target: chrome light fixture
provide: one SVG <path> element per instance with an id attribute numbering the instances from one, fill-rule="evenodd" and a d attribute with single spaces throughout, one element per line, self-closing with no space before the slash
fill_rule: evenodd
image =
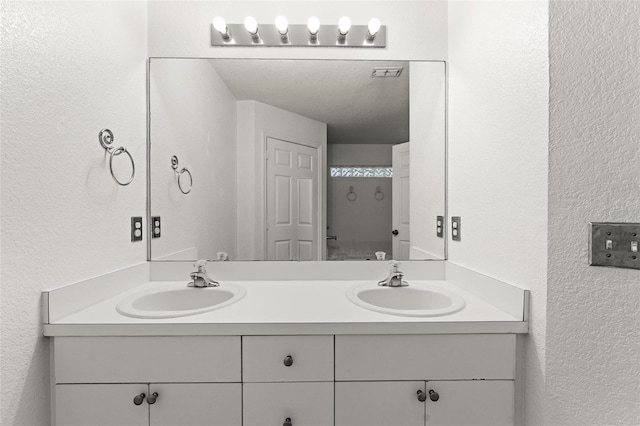
<path id="1" fill-rule="evenodd" d="M 344 16 L 339 20 L 338 25 L 338 42 L 339 44 L 343 44 L 346 42 L 346 38 L 348 33 L 351 28 L 351 21 L 349 17 L 345 16 Z"/>
<path id="2" fill-rule="evenodd" d="M 307 23 L 307 27 L 309 34 L 309 39 L 310 43 L 314 44 L 317 43 L 318 39 L 318 32 L 320 28 L 320 21 L 317 17 L 313 16 L 308 19 Z"/>
<path id="3" fill-rule="evenodd" d="M 258 29 L 258 25 L 256 19 L 251 16 L 247 16 L 244 21 L 244 26 L 247 31 L 250 35 L 253 43 L 260 43 L 260 37 Z"/>
<path id="4" fill-rule="evenodd" d="M 278 16 L 275 21 L 275 25 L 277 30 L 280 35 L 281 42 L 285 44 L 289 42 L 288 35 L 288 22 L 285 16 Z"/>
<path id="5" fill-rule="evenodd" d="M 367 25 L 352 25 L 350 17 L 342 16 L 336 24 L 322 25 L 316 16 L 309 17 L 305 25 L 295 24 L 290 24 L 285 16 L 277 16 L 273 24 L 259 24 L 253 16 L 247 16 L 242 23 L 228 24 L 222 16 L 216 16 L 211 23 L 211 46 L 218 47 L 295 47 L 382 48 L 386 47 L 386 29 L 377 18 L 371 19 Z"/>
<path id="6" fill-rule="evenodd" d="M 380 29 L 381 25 L 380 20 L 377 18 L 373 18 L 369 21 L 368 25 L 368 28 L 366 40 L 368 43 L 372 43 L 374 40 L 376 35 Z"/>
<path id="7" fill-rule="evenodd" d="M 218 16 L 213 19 L 213 26 L 215 30 L 219 32 L 221 36 L 224 41 L 229 41 L 231 38 L 225 19 L 219 16 Z"/>

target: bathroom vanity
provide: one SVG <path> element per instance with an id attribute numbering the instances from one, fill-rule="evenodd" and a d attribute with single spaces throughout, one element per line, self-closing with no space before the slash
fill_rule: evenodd
<path id="1" fill-rule="evenodd" d="M 248 280 L 232 282 L 247 291 L 244 298 L 223 308 L 195 315 L 170 318 L 134 318 L 120 314 L 115 308 L 123 299 L 171 284 L 157 279 L 157 275 L 179 278 L 187 266 L 147 264 L 45 293 L 45 334 L 51 337 L 52 417 L 57 425 L 91 424 L 164 425 L 410 425 L 513 424 L 516 369 L 516 334 L 527 332 L 526 315 L 528 292 L 477 274 L 469 292 L 465 281 L 475 277 L 452 264 L 446 272 L 442 261 L 443 270 L 425 273 L 422 280 L 409 280 L 410 285 L 440 287 L 464 299 L 465 307 L 454 313 L 438 317 L 392 315 L 366 309 L 351 302 L 346 295 L 349 289 L 363 285 L 364 280 Z M 186 281 L 176 281 L 176 285 L 186 285 Z M 473 293 L 486 293 L 486 299 Z"/>

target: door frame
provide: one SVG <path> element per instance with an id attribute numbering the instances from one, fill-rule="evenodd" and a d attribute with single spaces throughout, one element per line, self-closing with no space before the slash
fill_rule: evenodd
<path id="1" fill-rule="evenodd" d="M 260 220 L 260 225 L 262 242 L 261 247 L 261 258 L 265 261 L 268 252 L 267 223 L 267 142 L 267 138 L 277 139 L 285 142 L 304 146 L 310 148 L 315 149 L 317 153 L 318 180 L 317 185 L 318 196 L 317 200 L 318 226 L 316 237 L 317 260 L 326 260 L 326 187 L 327 173 L 326 156 L 322 144 L 303 139 L 295 142 L 290 141 L 291 137 L 272 130 L 263 130 L 261 133 L 260 162 L 261 168 L 258 172 L 262 179 L 262 187 L 259 195 L 260 201 L 259 209 L 262 213 Z"/>

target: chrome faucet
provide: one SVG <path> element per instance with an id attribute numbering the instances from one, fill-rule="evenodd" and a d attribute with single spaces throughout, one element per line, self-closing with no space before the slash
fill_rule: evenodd
<path id="1" fill-rule="evenodd" d="M 197 271 L 190 274 L 192 281 L 187 284 L 188 287 L 204 288 L 207 287 L 216 287 L 220 285 L 219 283 L 213 280 L 207 275 L 206 268 L 206 260 L 199 260 L 193 264 L 197 267 Z"/>
<path id="2" fill-rule="evenodd" d="M 399 270 L 400 262 L 395 260 L 390 260 L 390 272 L 388 277 L 378 282 L 378 286 L 399 287 L 408 286 L 409 284 L 403 280 L 403 273 Z"/>

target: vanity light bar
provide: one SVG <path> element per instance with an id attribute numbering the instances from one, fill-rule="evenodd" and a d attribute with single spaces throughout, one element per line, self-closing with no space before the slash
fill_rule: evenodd
<path id="1" fill-rule="evenodd" d="M 308 25 L 290 25 L 284 17 L 280 16 L 274 24 L 259 24 L 253 17 L 246 17 L 244 24 L 227 24 L 222 17 L 216 17 L 211 24 L 211 45 L 217 47 L 250 47 L 254 46 L 271 47 L 341 47 L 364 48 L 386 48 L 386 27 L 381 25 L 377 18 L 372 19 L 368 25 L 351 25 L 349 18 L 343 16 L 338 25 L 321 25 L 315 17 L 310 18 Z"/>

